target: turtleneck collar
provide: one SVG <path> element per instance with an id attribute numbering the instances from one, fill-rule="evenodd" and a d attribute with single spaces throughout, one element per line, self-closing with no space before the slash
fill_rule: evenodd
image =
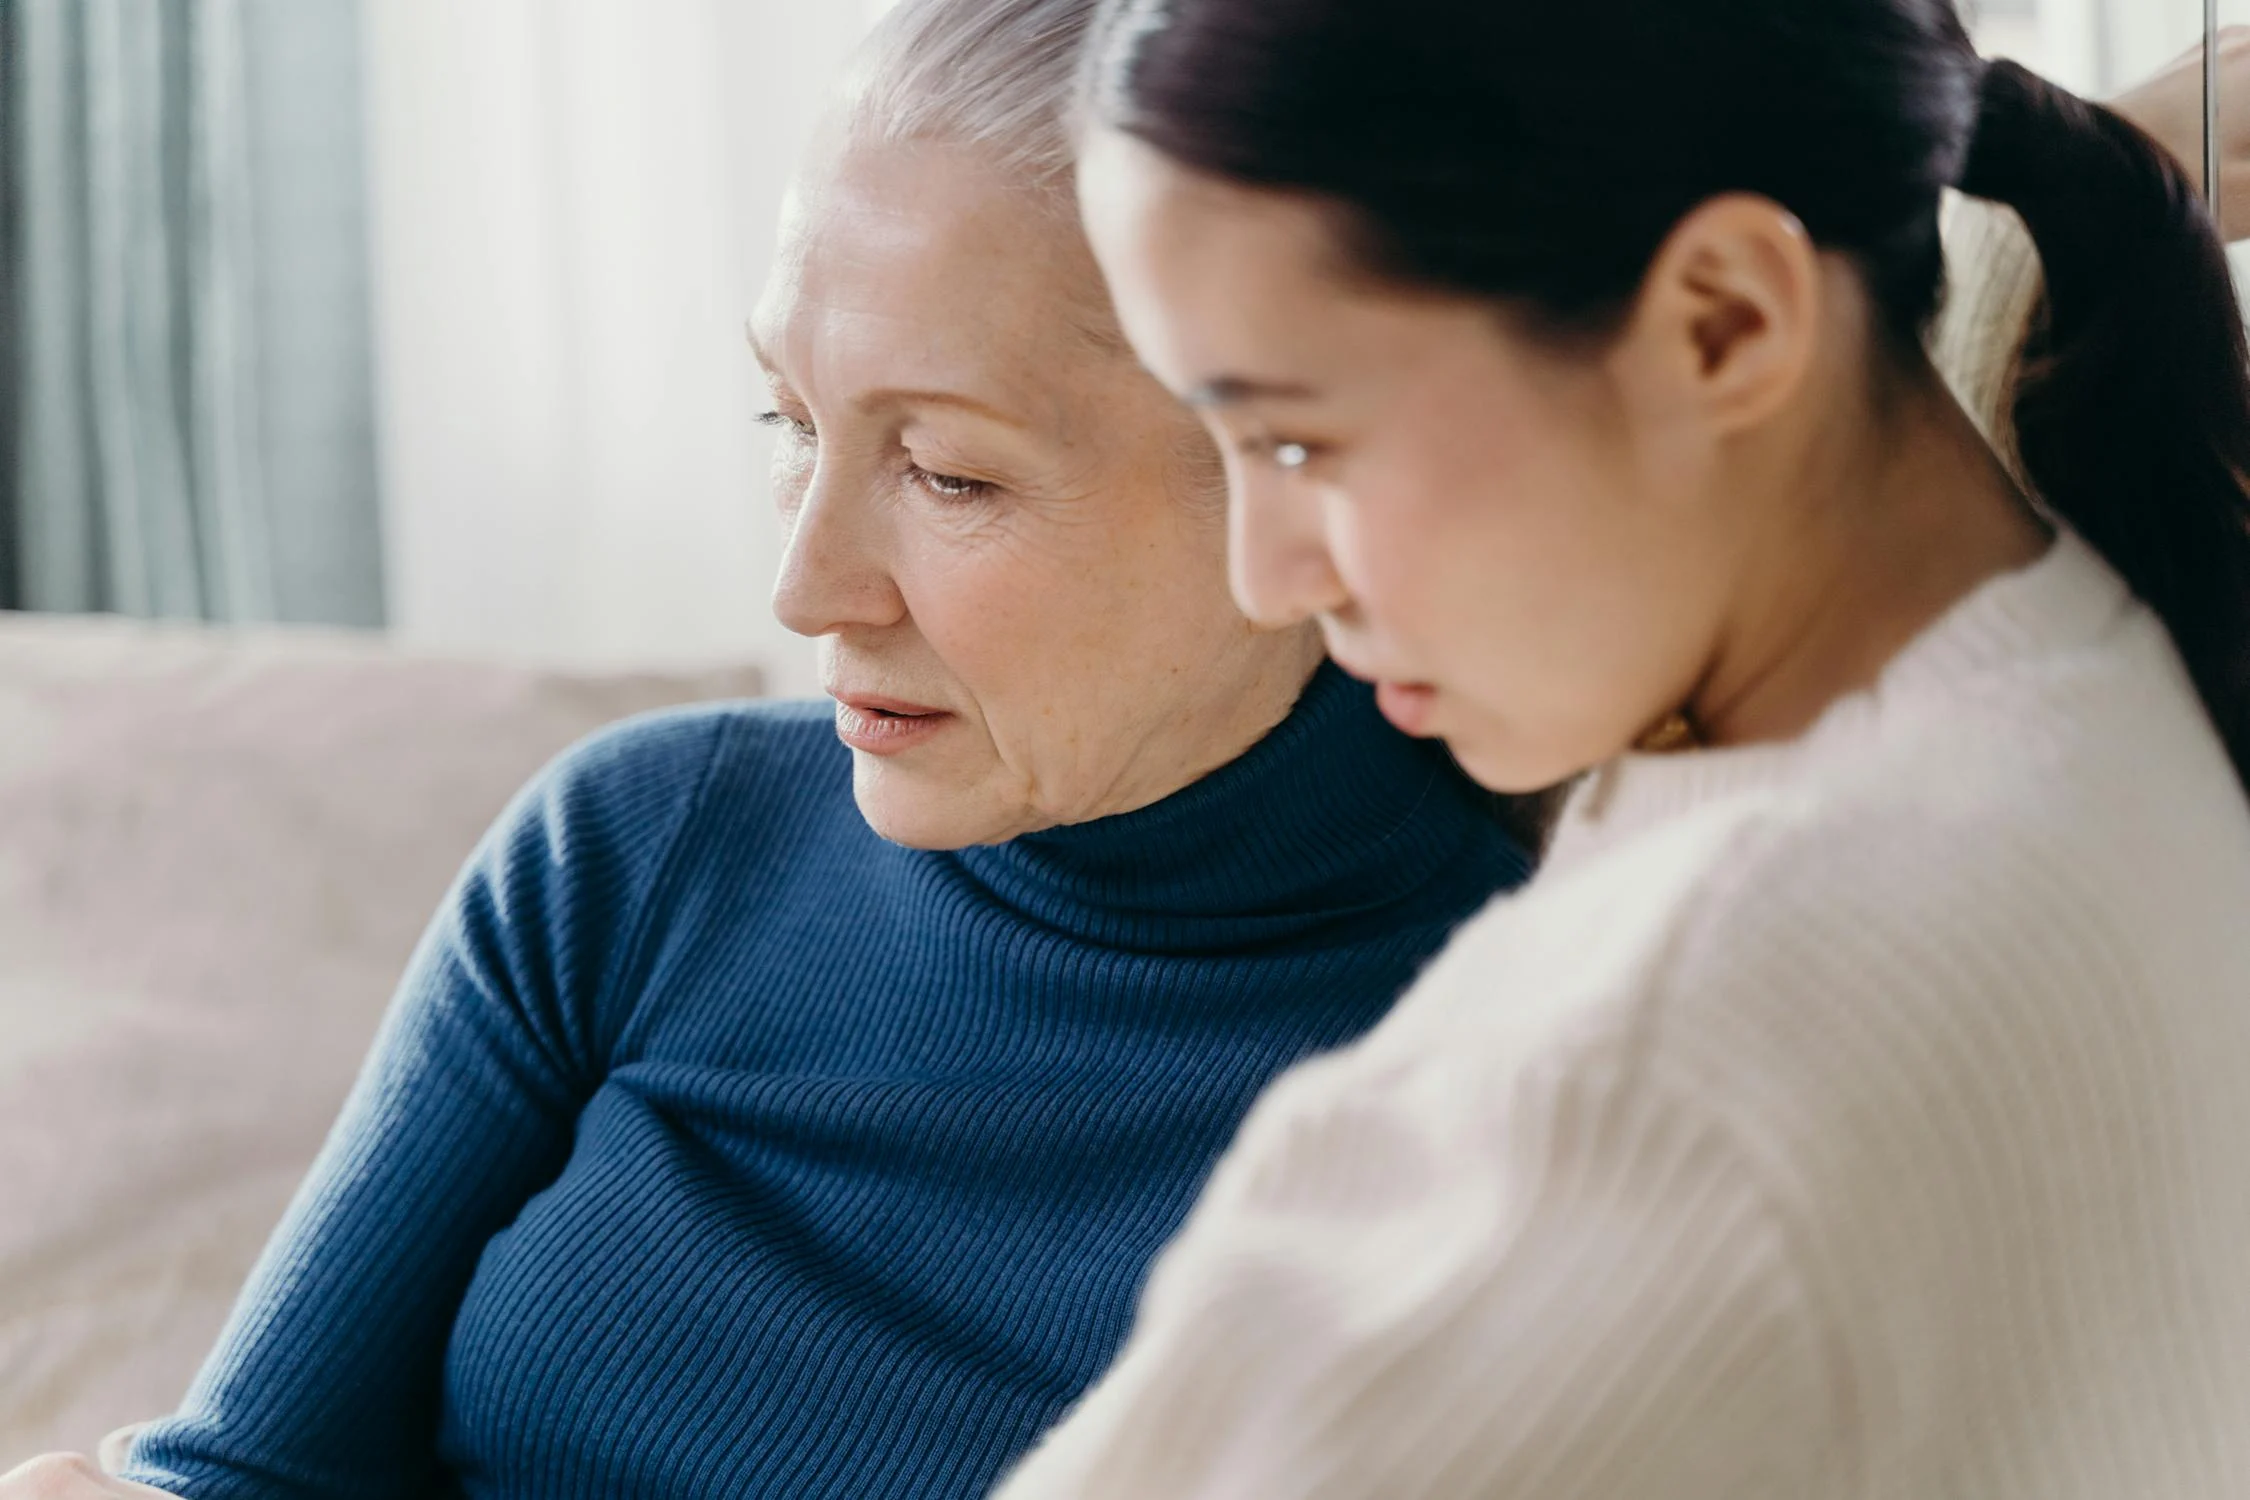
<path id="1" fill-rule="evenodd" d="M 1217 953 L 1288 940 L 1395 902 L 1463 855 L 1472 841 L 1506 842 L 1479 795 L 1436 746 L 1400 735 L 1376 711 L 1372 691 L 1324 662 L 1285 721 L 1244 755 L 1160 802 L 1130 813 L 1052 829 L 950 856 L 999 900 L 1032 920 L 1090 942 L 1137 951 Z"/>

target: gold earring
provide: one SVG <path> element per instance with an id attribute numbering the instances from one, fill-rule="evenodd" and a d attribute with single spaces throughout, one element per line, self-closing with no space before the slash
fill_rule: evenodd
<path id="1" fill-rule="evenodd" d="M 1699 748 L 1702 741 L 1692 721 L 1684 711 L 1676 711 L 1667 715 L 1646 731 L 1634 742 L 1633 749 L 1642 754 L 1666 754 Z"/>

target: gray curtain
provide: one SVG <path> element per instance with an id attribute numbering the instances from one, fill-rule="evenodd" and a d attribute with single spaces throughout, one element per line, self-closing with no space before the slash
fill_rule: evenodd
<path id="1" fill-rule="evenodd" d="M 0 222 L 1 422 L 11 429 L 0 477 L 0 604 L 39 610 L 113 610 L 140 615 L 379 624 L 382 616 L 356 0 L 0 0 L 0 86 L 4 92 L 7 215 Z"/>

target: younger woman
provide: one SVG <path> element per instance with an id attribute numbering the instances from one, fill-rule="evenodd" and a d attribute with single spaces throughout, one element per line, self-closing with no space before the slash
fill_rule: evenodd
<path id="1" fill-rule="evenodd" d="M 1236 596 L 1269 625 L 1311 617 L 1402 728 L 1443 738 L 1488 786 L 1526 789 L 1585 773 L 1532 887 L 1481 916 L 1370 1037 L 1270 1090 L 1154 1277 L 1123 1360 L 1006 1492 L 1029 1497 L 1480 1497 L 1484 1500 L 1825 1500 L 1829 1497 L 2223 1500 L 2250 1494 L 2250 1042 L 2250 392 L 2224 258 L 2194 189 L 2133 126 L 1969 48 L 1947 0 L 1389 0 L 1124 0 L 1099 43 L 1080 197 L 1128 334 L 1158 377 L 1202 409 L 1231 456 Z M 1938 203 L 1949 184 L 2020 211 L 2044 259 L 2049 293 L 2014 405 L 2029 494 L 2013 483 L 1932 371 L 1919 339 L 1939 294 Z"/>

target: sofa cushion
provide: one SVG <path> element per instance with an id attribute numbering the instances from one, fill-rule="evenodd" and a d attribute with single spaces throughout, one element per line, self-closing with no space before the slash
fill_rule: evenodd
<path id="1" fill-rule="evenodd" d="M 111 1427 L 171 1409 L 219 1329 L 237 1288 L 338 1109 L 402 965 L 462 859 L 517 786 L 560 748 L 612 719 L 679 701 L 755 694 L 755 670 L 595 676 L 419 657 L 343 632 L 245 632 L 0 615 L 0 1469 L 48 1447 L 90 1450 Z"/>

